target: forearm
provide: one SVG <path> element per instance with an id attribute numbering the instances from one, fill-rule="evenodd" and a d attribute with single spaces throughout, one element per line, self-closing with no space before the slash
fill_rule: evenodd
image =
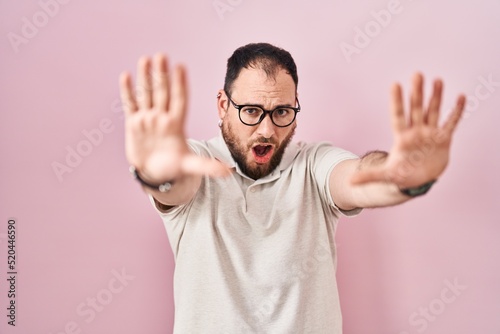
<path id="1" fill-rule="evenodd" d="M 353 185 L 351 182 L 352 177 L 357 171 L 384 163 L 388 156 L 386 152 L 378 151 L 374 151 L 367 154 L 360 159 L 350 160 L 343 161 L 336 166 L 330 177 L 330 188 L 333 200 L 338 207 L 344 210 L 350 210 L 356 208 L 369 208 L 390 206 L 399 204 L 404 202 L 411 198 L 401 192 L 397 185 L 389 181 L 381 182 L 373 182 L 357 185 Z"/>

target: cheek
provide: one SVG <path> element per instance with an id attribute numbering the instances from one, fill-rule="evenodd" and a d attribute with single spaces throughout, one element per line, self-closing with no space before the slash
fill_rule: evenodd
<path id="1" fill-rule="evenodd" d="M 238 138 L 240 142 L 247 143 L 252 136 L 255 130 L 254 127 L 247 126 L 242 123 L 238 119 L 231 123 L 231 126 L 233 130 L 234 135 Z"/>
<path id="2" fill-rule="evenodd" d="M 250 131 L 252 130 L 242 128 L 236 134 L 236 135 L 239 139 L 241 144 L 244 149 L 248 149 L 251 144 L 253 141 L 253 136 L 252 138 L 253 131 Z"/>
<path id="3" fill-rule="evenodd" d="M 284 128 L 279 130 L 278 131 L 278 139 L 280 143 L 280 144 L 284 142 L 293 131 L 293 129 L 290 129 Z"/>
<path id="4" fill-rule="evenodd" d="M 240 149 L 247 149 L 249 143 L 255 130 L 253 127 L 246 126 L 239 121 L 239 119 L 235 120 L 228 117 L 224 118 L 224 126 L 228 127 L 229 132 L 234 140 L 237 142 Z"/>

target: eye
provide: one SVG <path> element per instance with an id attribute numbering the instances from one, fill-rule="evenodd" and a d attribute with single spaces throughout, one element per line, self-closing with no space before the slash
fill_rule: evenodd
<path id="1" fill-rule="evenodd" d="M 262 111 L 258 108 L 252 107 L 246 107 L 242 109 L 242 113 L 243 112 L 249 116 L 256 116 L 260 115 Z"/>
<path id="2" fill-rule="evenodd" d="M 278 109 L 273 113 L 277 114 L 275 115 L 281 117 L 285 117 L 289 115 L 291 111 L 290 109 L 283 108 L 279 108 L 281 109 Z"/>

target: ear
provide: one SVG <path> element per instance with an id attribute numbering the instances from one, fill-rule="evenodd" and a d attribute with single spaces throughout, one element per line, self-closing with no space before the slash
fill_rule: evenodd
<path id="1" fill-rule="evenodd" d="M 217 104 L 218 114 L 220 119 L 224 119 L 226 114 L 229 101 L 228 98 L 223 89 L 221 89 L 218 91 L 217 98 Z"/>

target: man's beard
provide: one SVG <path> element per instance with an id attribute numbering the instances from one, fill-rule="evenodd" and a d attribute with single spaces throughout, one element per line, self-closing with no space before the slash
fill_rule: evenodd
<path id="1" fill-rule="evenodd" d="M 238 138 L 233 131 L 229 123 L 223 123 L 222 129 L 222 135 L 234 160 L 235 160 L 242 172 L 249 177 L 255 180 L 267 176 L 280 164 L 286 148 L 290 142 L 294 134 L 295 134 L 296 124 L 293 125 L 293 128 L 289 135 L 284 139 L 282 143 L 278 146 L 279 143 L 273 139 L 269 139 L 262 137 L 257 138 L 245 147 L 238 142 Z M 248 152 L 252 150 L 252 146 L 257 143 L 274 144 L 274 151 L 270 161 L 266 164 L 258 164 L 254 167 L 250 166 L 246 161 Z"/>

